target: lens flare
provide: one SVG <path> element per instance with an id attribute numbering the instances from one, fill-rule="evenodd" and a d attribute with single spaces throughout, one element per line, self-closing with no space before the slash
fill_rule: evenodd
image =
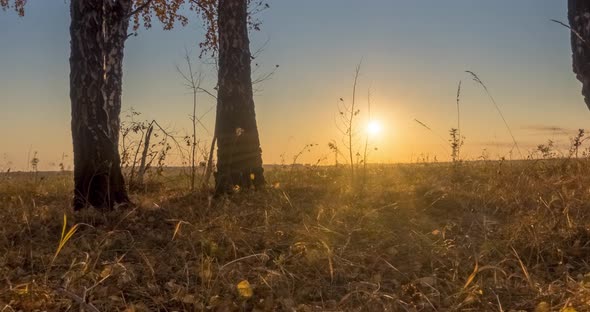
<path id="1" fill-rule="evenodd" d="M 367 133 L 370 135 L 375 136 L 380 134 L 382 130 L 382 127 L 380 122 L 375 120 L 371 120 L 367 125 Z"/>

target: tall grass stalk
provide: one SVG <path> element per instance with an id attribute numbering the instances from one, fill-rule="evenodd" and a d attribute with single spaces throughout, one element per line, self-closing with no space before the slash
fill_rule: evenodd
<path id="1" fill-rule="evenodd" d="M 457 116 L 457 133 L 460 141 L 462 139 L 461 134 L 460 112 L 460 101 L 461 87 L 462 81 L 459 81 L 456 98 Z M 460 158 L 460 147 L 457 151 L 457 158 L 461 159 Z"/>
<path id="2" fill-rule="evenodd" d="M 73 226 L 66 232 L 67 221 L 67 217 L 65 213 L 63 216 L 63 225 L 60 240 L 57 248 L 51 262 L 52 265 L 53 263 L 65 245 L 69 240 L 75 233 L 77 230 L 80 224 L 76 224 Z"/>
<path id="3" fill-rule="evenodd" d="M 190 165 L 191 169 L 190 178 L 190 190 L 195 191 L 196 166 L 197 146 L 196 130 L 197 122 L 201 122 L 197 118 L 196 114 L 197 104 L 197 94 L 199 91 L 202 79 L 201 73 L 193 71 L 193 67 L 189 51 L 185 49 L 185 60 L 187 68 L 187 73 L 185 73 L 177 67 L 177 70 L 184 80 L 185 82 L 185 86 L 192 92 L 192 115 L 190 116 L 192 124 L 192 139 L 190 151 Z"/>
<path id="4" fill-rule="evenodd" d="M 523 155 L 520 149 L 511 129 L 505 117 L 497 103 L 494 98 L 489 91 L 487 87 L 483 82 L 478 76 L 478 75 L 471 71 L 466 71 L 466 73 L 470 74 L 475 82 L 479 84 L 484 90 L 496 109 L 504 123 L 513 141 L 514 146 L 517 150 L 521 158 L 523 158 Z"/>
<path id="5" fill-rule="evenodd" d="M 369 133 L 368 129 L 366 129 L 366 133 L 364 150 L 363 161 L 363 185 L 366 183 L 367 173 L 368 148 L 369 138 Z M 370 88 L 367 93 L 367 123 L 368 125 L 371 121 L 371 93 Z"/>
<path id="6" fill-rule="evenodd" d="M 360 148 L 357 149 L 355 142 L 355 135 L 357 134 L 356 123 L 356 119 L 361 111 L 357 107 L 356 98 L 356 94 L 360 73 L 362 61 L 356 66 L 352 89 L 352 99 L 349 105 L 346 103 L 343 98 L 340 98 L 337 105 L 339 116 L 336 122 L 336 126 L 343 136 L 343 144 L 348 150 L 347 156 L 350 166 L 350 175 L 351 185 L 354 185 L 356 180 L 355 165 L 355 161 L 354 156 L 357 155 L 357 164 L 360 160 L 361 154 Z"/>
<path id="7" fill-rule="evenodd" d="M 349 113 L 349 126 L 347 130 L 348 134 L 349 157 L 351 166 L 350 168 L 351 172 L 351 181 L 354 185 L 355 175 L 353 153 L 353 144 L 352 144 L 354 133 L 353 134 L 354 126 L 354 117 L 358 114 L 358 110 L 356 110 L 356 92 L 358 80 L 360 73 L 361 63 L 359 63 L 356 68 L 354 78 L 352 93 L 352 102 Z"/>
<path id="8" fill-rule="evenodd" d="M 435 136 L 442 142 L 440 145 L 444 150 L 445 153 L 449 152 L 448 142 L 438 133 L 437 133 L 430 127 L 425 123 L 415 118 L 414 121 L 419 125 L 428 131 Z"/>

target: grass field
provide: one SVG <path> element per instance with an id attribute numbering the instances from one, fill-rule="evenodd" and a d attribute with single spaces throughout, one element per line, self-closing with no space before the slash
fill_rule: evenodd
<path id="1" fill-rule="evenodd" d="M 590 311 L 590 160 L 558 159 L 514 162 L 467 162 L 456 166 L 449 164 L 426 164 L 370 166 L 363 189 L 350 190 L 346 169 L 330 167 L 277 168 L 267 171 L 268 189 L 251 192 L 239 192 L 230 198 L 213 199 L 203 194 L 191 195 L 186 191 L 186 177 L 165 171 L 163 176 L 152 177 L 146 189 L 132 194 L 136 207 L 105 213 L 89 210 L 74 214 L 70 208 L 72 183 L 70 173 L 0 174 L 0 311 L 184 311 L 571 311 Z M 64 214 L 68 225 L 63 228 Z"/>

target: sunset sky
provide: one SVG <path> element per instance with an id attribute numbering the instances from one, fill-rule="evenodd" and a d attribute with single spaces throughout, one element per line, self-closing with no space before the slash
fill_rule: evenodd
<path id="1" fill-rule="evenodd" d="M 478 74 L 500 106 L 525 156 L 538 145 L 551 139 L 564 149 L 577 128 L 589 128 L 590 116 L 580 94 L 581 87 L 572 73 L 568 30 L 550 20 L 567 21 L 565 2 L 552 0 L 497 0 L 493 1 L 449 0 L 404 1 L 400 0 L 270 0 L 270 8 L 259 15 L 263 23 L 262 30 L 252 34 L 251 51 L 264 47 L 264 51 L 254 62 L 262 66 L 252 77 L 258 77 L 281 65 L 271 79 L 258 86 L 255 101 L 265 163 L 280 163 L 282 156 L 288 163 L 308 143 L 320 144 L 299 158 L 303 162 L 313 162 L 326 155 L 325 165 L 335 162 L 326 144 L 333 139 L 341 145 L 342 137 L 335 125 L 338 98 L 351 101 L 354 68 L 363 59 L 357 101 L 360 106 L 359 129 L 365 126 L 367 90 L 372 92 L 372 115 L 383 125 L 381 133 L 371 137 L 371 143 L 379 149 L 371 154 L 369 162 L 410 162 L 423 154 L 447 161 L 450 152 L 443 146 L 451 127 L 456 127 L 456 95 L 458 81 L 463 80 L 461 99 L 461 125 L 465 141 L 464 158 L 476 159 L 486 148 L 492 158 L 507 156 L 511 139 L 498 113 L 484 92 L 464 71 L 470 70 Z M 25 17 L 20 18 L 12 11 L 0 12 L 0 168 L 27 169 L 27 155 L 37 151 L 41 170 L 56 169 L 63 153 L 71 155 L 69 84 L 69 2 L 57 0 L 29 0 Z M 192 17 L 190 25 L 163 32 L 158 24 L 128 40 L 125 55 L 123 110 L 136 109 L 147 119 L 156 119 L 180 136 L 190 129 L 191 98 L 176 70 L 176 65 L 182 66 L 186 46 L 198 63 L 198 44 L 203 38 L 202 22 L 193 14 L 186 12 Z M 204 87 L 211 89 L 215 86 L 215 74 L 209 60 L 203 59 L 201 68 L 206 77 Z M 199 112 L 208 111 L 215 103 L 205 94 L 199 96 Z M 214 114 L 210 112 L 203 121 L 212 132 Z M 200 127 L 200 138 L 207 142 L 211 137 Z M 421 120 L 431 128 L 431 133 L 413 120 Z"/>

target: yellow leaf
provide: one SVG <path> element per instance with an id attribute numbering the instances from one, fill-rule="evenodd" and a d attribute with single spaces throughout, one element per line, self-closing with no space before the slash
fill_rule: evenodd
<path id="1" fill-rule="evenodd" d="M 546 302 L 542 301 L 536 306 L 534 312 L 550 312 L 551 310 L 550 305 Z"/>
<path id="2" fill-rule="evenodd" d="M 22 284 L 18 285 L 12 289 L 18 294 L 21 295 L 27 295 L 29 292 L 29 285 L 28 283 L 26 284 Z"/>
<path id="3" fill-rule="evenodd" d="M 577 310 L 575 308 L 571 307 L 566 307 L 562 309 L 561 308 L 560 312 L 577 312 Z"/>
<path id="4" fill-rule="evenodd" d="M 252 289 L 250 284 L 247 280 L 243 280 L 237 284 L 237 289 L 239 296 L 243 299 L 248 299 L 252 297 L 253 295 L 253 289 Z"/>
<path id="5" fill-rule="evenodd" d="M 100 276 L 102 279 L 106 278 L 111 275 L 112 271 L 112 266 L 108 265 L 101 271 Z"/>

